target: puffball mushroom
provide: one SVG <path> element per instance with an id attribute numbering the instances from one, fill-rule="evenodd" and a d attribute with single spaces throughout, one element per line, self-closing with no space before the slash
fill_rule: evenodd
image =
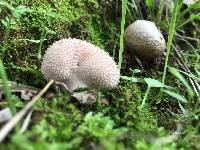
<path id="1" fill-rule="evenodd" d="M 120 73 L 118 68 L 113 59 L 109 55 L 109 54 L 102 50 L 98 47 L 88 42 L 79 39 L 71 38 L 66 39 L 62 39 L 56 42 L 51 46 L 47 49 L 43 59 L 41 67 L 41 71 L 45 78 L 48 80 L 52 79 L 58 82 L 64 83 L 71 92 L 78 88 L 85 88 L 83 87 L 95 88 L 99 87 L 102 88 L 111 89 L 117 86 L 120 77 Z"/>
<path id="2" fill-rule="evenodd" d="M 142 58 L 142 59 L 149 60 L 153 60 L 153 59 L 161 57 L 163 53 L 165 48 L 166 48 L 166 44 L 163 36 L 157 28 L 155 24 L 153 22 L 144 20 L 137 20 L 126 28 L 124 35 L 125 39 L 125 42 L 130 49 L 133 50 L 134 50 L 135 54 Z"/>

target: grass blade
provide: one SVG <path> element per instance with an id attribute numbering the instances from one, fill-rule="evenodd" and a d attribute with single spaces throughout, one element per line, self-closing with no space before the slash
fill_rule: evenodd
<path id="1" fill-rule="evenodd" d="M 170 96 L 176 99 L 181 102 L 186 103 L 187 103 L 187 102 L 186 98 L 177 93 L 171 91 L 165 90 L 161 90 Z"/>
<path id="2" fill-rule="evenodd" d="M 172 16 L 170 23 L 169 34 L 168 36 L 167 49 L 166 55 L 165 62 L 164 70 L 162 79 L 163 85 L 165 81 L 166 74 L 168 63 L 169 56 L 170 52 L 170 50 L 172 43 L 173 36 L 175 29 L 176 22 L 176 18 L 178 10 L 178 1 L 176 1 L 176 2 L 173 9 Z"/>
<path id="3" fill-rule="evenodd" d="M 3 89 L 4 92 L 7 100 L 8 102 L 9 107 L 13 115 L 14 114 L 16 113 L 15 103 L 14 105 L 13 101 L 13 96 L 11 94 L 8 84 L 8 82 L 6 74 L 3 63 L 0 59 L 0 78 L 2 79 Z"/>
<path id="4" fill-rule="evenodd" d="M 120 42 L 119 57 L 118 68 L 121 69 L 122 61 L 122 57 L 124 46 L 124 29 L 125 21 L 126 11 L 126 7 L 127 1 L 126 0 L 122 0 L 122 14 L 121 23 L 121 27 Z"/>
<path id="5" fill-rule="evenodd" d="M 180 73 L 177 69 L 170 67 L 169 70 L 170 73 L 180 80 L 187 89 L 189 96 L 192 97 L 194 96 L 194 92 L 192 88 L 190 86 L 187 81 Z"/>
<path id="6" fill-rule="evenodd" d="M 142 102 L 141 106 L 139 107 L 141 108 L 145 107 L 144 106 L 150 91 L 151 87 L 148 86 L 143 99 Z"/>

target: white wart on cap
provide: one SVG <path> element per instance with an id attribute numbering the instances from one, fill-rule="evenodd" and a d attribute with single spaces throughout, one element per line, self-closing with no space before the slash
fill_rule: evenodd
<path id="1" fill-rule="evenodd" d="M 57 41 L 51 46 L 47 50 L 45 54 L 42 62 L 41 71 L 45 78 L 48 80 L 52 79 L 58 82 L 65 83 L 69 90 L 73 91 L 78 88 L 88 87 L 93 88 L 102 88 L 111 89 L 117 86 L 120 77 L 120 73 L 118 68 L 113 59 L 109 56 L 110 55 L 96 46 L 88 42 L 79 39 L 71 38 L 67 38 L 69 39 L 64 39 Z"/>
<path id="2" fill-rule="evenodd" d="M 149 21 L 143 20 L 137 20 L 126 28 L 124 36 L 125 38 L 125 42 L 129 48 L 135 52 L 140 58 L 148 60 L 152 60 L 156 58 L 161 57 L 163 53 L 165 48 L 166 48 L 166 44 L 163 36 L 157 28 L 154 23 Z"/>

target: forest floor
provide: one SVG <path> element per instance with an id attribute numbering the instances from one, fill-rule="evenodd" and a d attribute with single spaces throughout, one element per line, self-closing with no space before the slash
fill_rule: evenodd
<path id="1" fill-rule="evenodd" d="M 118 62 L 122 65 L 121 70 L 121 77 L 119 85 L 115 88 L 111 90 L 95 90 L 98 94 L 96 103 L 90 105 L 82 104 L 74 100 L 69 100 L 70 95 L 61 92 L 57 92 L 52 88 L 46 91 L 45 95 L 37 101 L 31 112 L 22 119 L 0 144 L 0 150 L 13 150 L 18 149 L 22 150 L 45 149 L 53 150 L 80 149 L 91 149 L 96 150 L 107 149 L 111 150 L 120 149 L 155 150 L 196 149 L 200 149 L 200 118 L 200 52 L 200 3 L 193 0 L 194 4 L 186 4 L 182 2 L 173 1 L 129 0 L 125 1 L 111 0 L 11 0 L 5 1 L 0 1 L 0 44 L 1 48 L 0 55 L 4 68 L 0 68 L 0 72 L 5 69 L 9 84 L 9 88 L 6 92 L 4 82 L 5 78 L 0 79 L 0 109 L 2 110 L 8 106 L 19 112 L 37 92 L 41 90 L 47 83 L 40 71 L 42 59 L 46 49 L 54 42 L 60 39 L 71 37 L 85 40 L 94 44 L 106 51 Z M 142 60 L 134 55 L 124 42 L 122 29 L 137 20 L 148 20 L 154 22 L 165 38 L 167 45 L 166 51 L 169 51 L 169 56 L 163 54 L 163 58 L 159 62 Z M 10 91 L 14 95 L 11 106 L 6 93 Z M 28 127 L 22 134 L 21 130 L 22 126 L 27 123 L 23 120 L 28 120 Z M 32 94 L 27 101 L 22 97 L 23 93 L 30 93 Z M 122 62 L 118 61 L 123 49 Z M 163 83 L 163 73 L 166 68 L 166 75 Z M 4 127 L 5 123 L 0 123 L 0 127 Z M 123 26 L 123 18 L 125 22 L 125 26 Z M 123 16 L 126 11 L 126 17 Z M 166 58 L 170 60 L 165 62 Z"/>

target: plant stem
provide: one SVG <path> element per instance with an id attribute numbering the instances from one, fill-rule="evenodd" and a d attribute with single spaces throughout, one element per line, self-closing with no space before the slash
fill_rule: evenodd
<path id="1" fill-rule="evenodd" d="M 142 102 L 141 107 L 142 109 L 146 101 L 148 95 L 151 87 L 149 86 L 148 86 L 143 99 Z"/>
<path id="2" fill-rule="evenodd" d="M 41 51 L 43 42 L 46 37 L 48 33 L 47 34 L 46 30 L 42 30 L 40 39 L 40 43 L 39 44 L 37 58 L 39 62 L 41 59 Z"/>
<path id="3" fill-rule="evenodd" d="M 176 17 L 178 10 L 178 5 L 179 7 L 177 0 L 173 9 L 172 17 L 170 23 L 169 33 L 167 45 L 167 50 L 166 54 L 165 63 L 163 74 L 162 81 L 164 85 L 166 74 L 168 63 L 169 56 L 170 52 L 170 50 L 172 43 L 173 36 L 175 29 L 176 21 Z"/>

